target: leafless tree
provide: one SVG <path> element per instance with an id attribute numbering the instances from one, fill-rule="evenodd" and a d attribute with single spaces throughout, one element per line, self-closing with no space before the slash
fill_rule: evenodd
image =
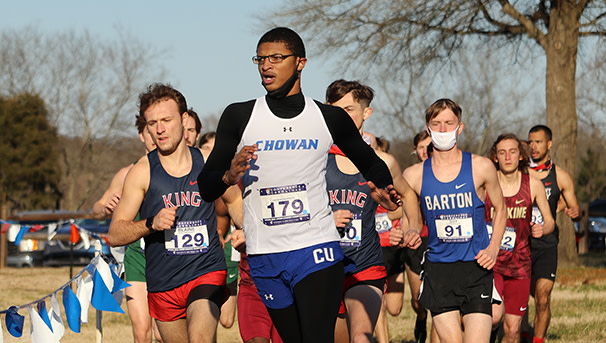
<path id="1" fill-rule="evenodd" d="M 444 1 L 440 0 L 356 0 L 352 1 L 332 0 L 309 0 L 294 2 L 278 11 L 279 19 L 285 19 L 290 25 L 303 32 L 316 45 L 316 50 L 329 55 L 339 51 L 350 63 L 343 65 L 371 72 L 376 69 L 390 69 L 395 73 L 393 66 L 412 64 L 418 66 L 418 73 L 423 73 L 428 66 L 444 63 L 470 39 L 485 43 L 495 48 L 508 47 L 512 57 L 529 48 L 529 55 L 538 50 L 546 61 L 545 76 L 546 121 L 555 134 L 552 152 L 558 164 L 575 176 L 576 156 L 577 140 L 577 113 L 575 81 L 577 66 L 577 53 L 583 37 L 602 39 L 606 33 L 606 2 L 598 0 L 537 0 L 533 1 L 473 0 Z M 571 225 L 566 225 L 562 239 L 566 248 L 564 258 L 575 259 L 574 240 L 571 234 Z"/>
<path id="2" fill-rule="evenodd" d="M 51 122 L 69 142 L 62 147 L 63 175 L 61 185 L 63 196 L 62 208 L 75 210 L 90 203 L 90 198 L 98 189 L 103 189 L 118 168 L 106 154 L 115 154 L 117 138 L 135 135 L 134 122 L 136 111 L 136 96 L 150 82 L 161 80 L 164 70 L 156 64 L 163 53 L 118 30 L 116 40 L 104 40 L 85 31 L 72 30 L 56 33 L 44 33 L 35 27 L 27 27 L 20 30 L 8 30 L 0 33 L 0 93 L 11 95 L 26 92 L 40 94 L 49 109 Z"/>

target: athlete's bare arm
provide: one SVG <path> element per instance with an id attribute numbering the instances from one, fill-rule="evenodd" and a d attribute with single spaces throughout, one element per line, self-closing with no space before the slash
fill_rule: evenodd
<path id="1" fill-rule="evenodd" d="M 531 197 L 533 202 L 537 204 L 543 218 L 543 224 L 535 223 L 531 223 L 532 227 L 532 234 L 534 238 L 539 238 L 543 235 L 549 234 L 553 232 L 555 224 L 554 219 L 551 214 L 551 212 L 543 183 L 538 179 L 533 176 L 530 176 L 530 181 Z"/>
<path id="2" fill-rule="evenodd" d="M 237 185 L 233 185 L 228 188 L 221 197 L 228 209 L 229 216 L 234 224 L 238 228 L 242 228 L 243 224 L 243 213 L 242 194 L 240 189 Z"/>
<path id="3" fill-rule="evenodd" d="M 146 155 L 139 160 L 128 173 L 124 182 L 121 199 L 113 215 L 108 234 L 108 242 L 110 246 L 120 246 L 129 244 L 144 236 L 148 235 L 150 232 L 145 223 L 146 218 L 138 221 L 134 221 L 144 199 L 150 179 L 149 162 Z M 176 210 L 176 208 L 171 209 L 162 209 L 154 218 L 152 227 L 156 230 L 163 230 L 171 227 L 172 223 L 166 227 L 170 219 L 171 211 L 173 223 Z"/>
<path id="4" fill-rule="evenodd" d="M 507 216 L 505 203 L 498 180 L 495 166 L 489 159 L 482 156 L 472 155 L 472 166 L 474 183 L 476 186 L 476 190 L 480 199 L 484 201 L 487 195 L 489 196 L 494 208 L 493 225 L 493 232 L 491 240 L 488 247 L 480 251 L 475 258 L 478 263 L 485 269 L 492 269 L 496 262 L 496 258 L 499 251 L 501 242 L 505 229 Z"/>
<path id="5" fill-rule="evenodd" d="M 581 213 L 579 205 L 576 196 L 574 192 L 574 183 L 569 173 L 564 170 L 559 168 L 556 164 L 556 170 L 557 182 L 560 189 L 562 195 L 566 204 L 565 213 L 574 221 L 579 221 L 581 218 Z"/>
<path id="6" fill-rule="evenodd" d="M 419 235 L 420 231 L 420 212 L 418 196 L 403 176 L 399 165 L 394 157 L 390 154 L 378 151 L 377 150 L 377 155 L 385 162 L 389 169 L 393 180 L 395 189 L 402 199 L 402 206 L 406 215 L 409 224 L 405 233 L 402 244 L 414 249 L 421 245 L 421 240 Z"/>
<path id="7" fill-rule="evenodd" d="M 418 163 L 413 165 L 405 169 L 403 176 L 415 193 L 419 196 L 422 184 L 423 162 Z"/>
<path id="8" fill-rule="evenodd" d="M 214 201 L 217 221 L 217 231 L 221 244 L 224 249 L 225 246 L 225 238 L 229 232 L 230 224 L 230 220 L 227 207 L 222 199 L 219 198 Z"/>
<path id="9" fill-rule="evenodd" d="M 397 207 L 399 208 L 393 211 L 388 211 L 388 218 L 391 220 L 395 220 L 400 219 L 402 218 L 404 213 L 403 212 L 402 207 Z"/>
<path id="10" fill-rule="evenodd" d="M 92 217 L 97 220 L 104 220 L 110 216 L 114 211 L 120 199 L 125 178 L 133 165 L 132 164 L 119 170 L 113 177 L 109 187 L 98 201 L 93 205 L 92 212 Z"/>
<path id="11" fill-rule="evenodd" d="M 422 176 L 423 166 L 421 162 L 407 168 L 402 175 L 409 185 L 411 190 L 418 196 L 420 193 L 422 182 Z M 402 244 L 404 240 L 404 233 L 402 229 L 408 227 L 408 222 L 405 223 L 403 216 L 403 220 L 401 226 L 394 226 L 390 232 L 389 240 L 391 245 L 396 246 L 403 246 Z M 420 216 L 419 218 L 419 225 L 420 223 Z"/>

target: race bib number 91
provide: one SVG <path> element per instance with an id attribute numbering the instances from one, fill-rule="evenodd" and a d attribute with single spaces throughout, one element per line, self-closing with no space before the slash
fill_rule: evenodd
<path id="1" fill-rule="evenodd" d="M 260 189 L 261 209 L 264 224 L 269 226 L 280 225 L 290 223 L 301 222 L 310 220 L 309 204 L 307 196 L 306 185 L 303 184 L 266 188 Z"/>
<path id="2" fill-rule="evenodd" d="M 165 237 L 165 248 L 168 254 L 173 255 L 185 255 L 202 253 L 206 253 L 208 249 L 209 236 L 206 224 L 204 220 L 196 220 L 194 221 L 187 221 L 177 222 L 177 226 L 168 230 L 164 231 Z"/>
<path id="3" fill-rule="evenodd" d="M 471 215 L 472 214 L 464 213 L 463 214 L 445 215 L 439 215 L 435 220 L 436 231 L 438 239 L 442 242 L 447 243 L 456 243 L 467 242 L 471 240 L 473 236 L 473 221 Z"/>

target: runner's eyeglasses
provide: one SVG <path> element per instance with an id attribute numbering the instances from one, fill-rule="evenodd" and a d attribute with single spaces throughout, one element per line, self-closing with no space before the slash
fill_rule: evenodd
<path id="1" fill-rule="evenodd" d="M 257 55 L 252 57 L 252 60 L 254 64 L 263 64 L 266 58 L 268 59 L 270 63 L 275 64 L 283 62 L 283 60 L 287 58 L 287 57 L 296 56 L 293 54 L 286 55 L 278 54 L 272 54 L 274 55 L 262 56 Z"/>

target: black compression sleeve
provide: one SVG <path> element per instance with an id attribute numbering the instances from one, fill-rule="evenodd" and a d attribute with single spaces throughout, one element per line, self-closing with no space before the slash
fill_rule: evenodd
<path id="1" fill-rule="evenodd" d="M 322 104 L 316 101 L 323 114 L 329 130 L 335 143 L 348 158 L 354 163 L 365 179 L 373 182 L 378 188 L 383 188 L 394 183 L 390 172 L 383 160 L 378 157 L 374 151 L 361 137 L 354 123 L 346 112 L 342 109 L 338 107 Z"/>
<path id="2" fill-rule="evenodd" d="M 231 104 L 226 108 L 221 117 L 217 127 L 217 132 L 215 140 L 215 145 L 198 178 L 198 183 L 201 196 L 205 201 L 209 202 L 213 201 L 224 193 L 228 186 L 221 180 L 226 170 L 230 168 L 231 161 L 236 153 L 237 146 L 241 140 L 242 134 L 250 118 L 255 101 L 255 99 L 247 102 Z"/>

